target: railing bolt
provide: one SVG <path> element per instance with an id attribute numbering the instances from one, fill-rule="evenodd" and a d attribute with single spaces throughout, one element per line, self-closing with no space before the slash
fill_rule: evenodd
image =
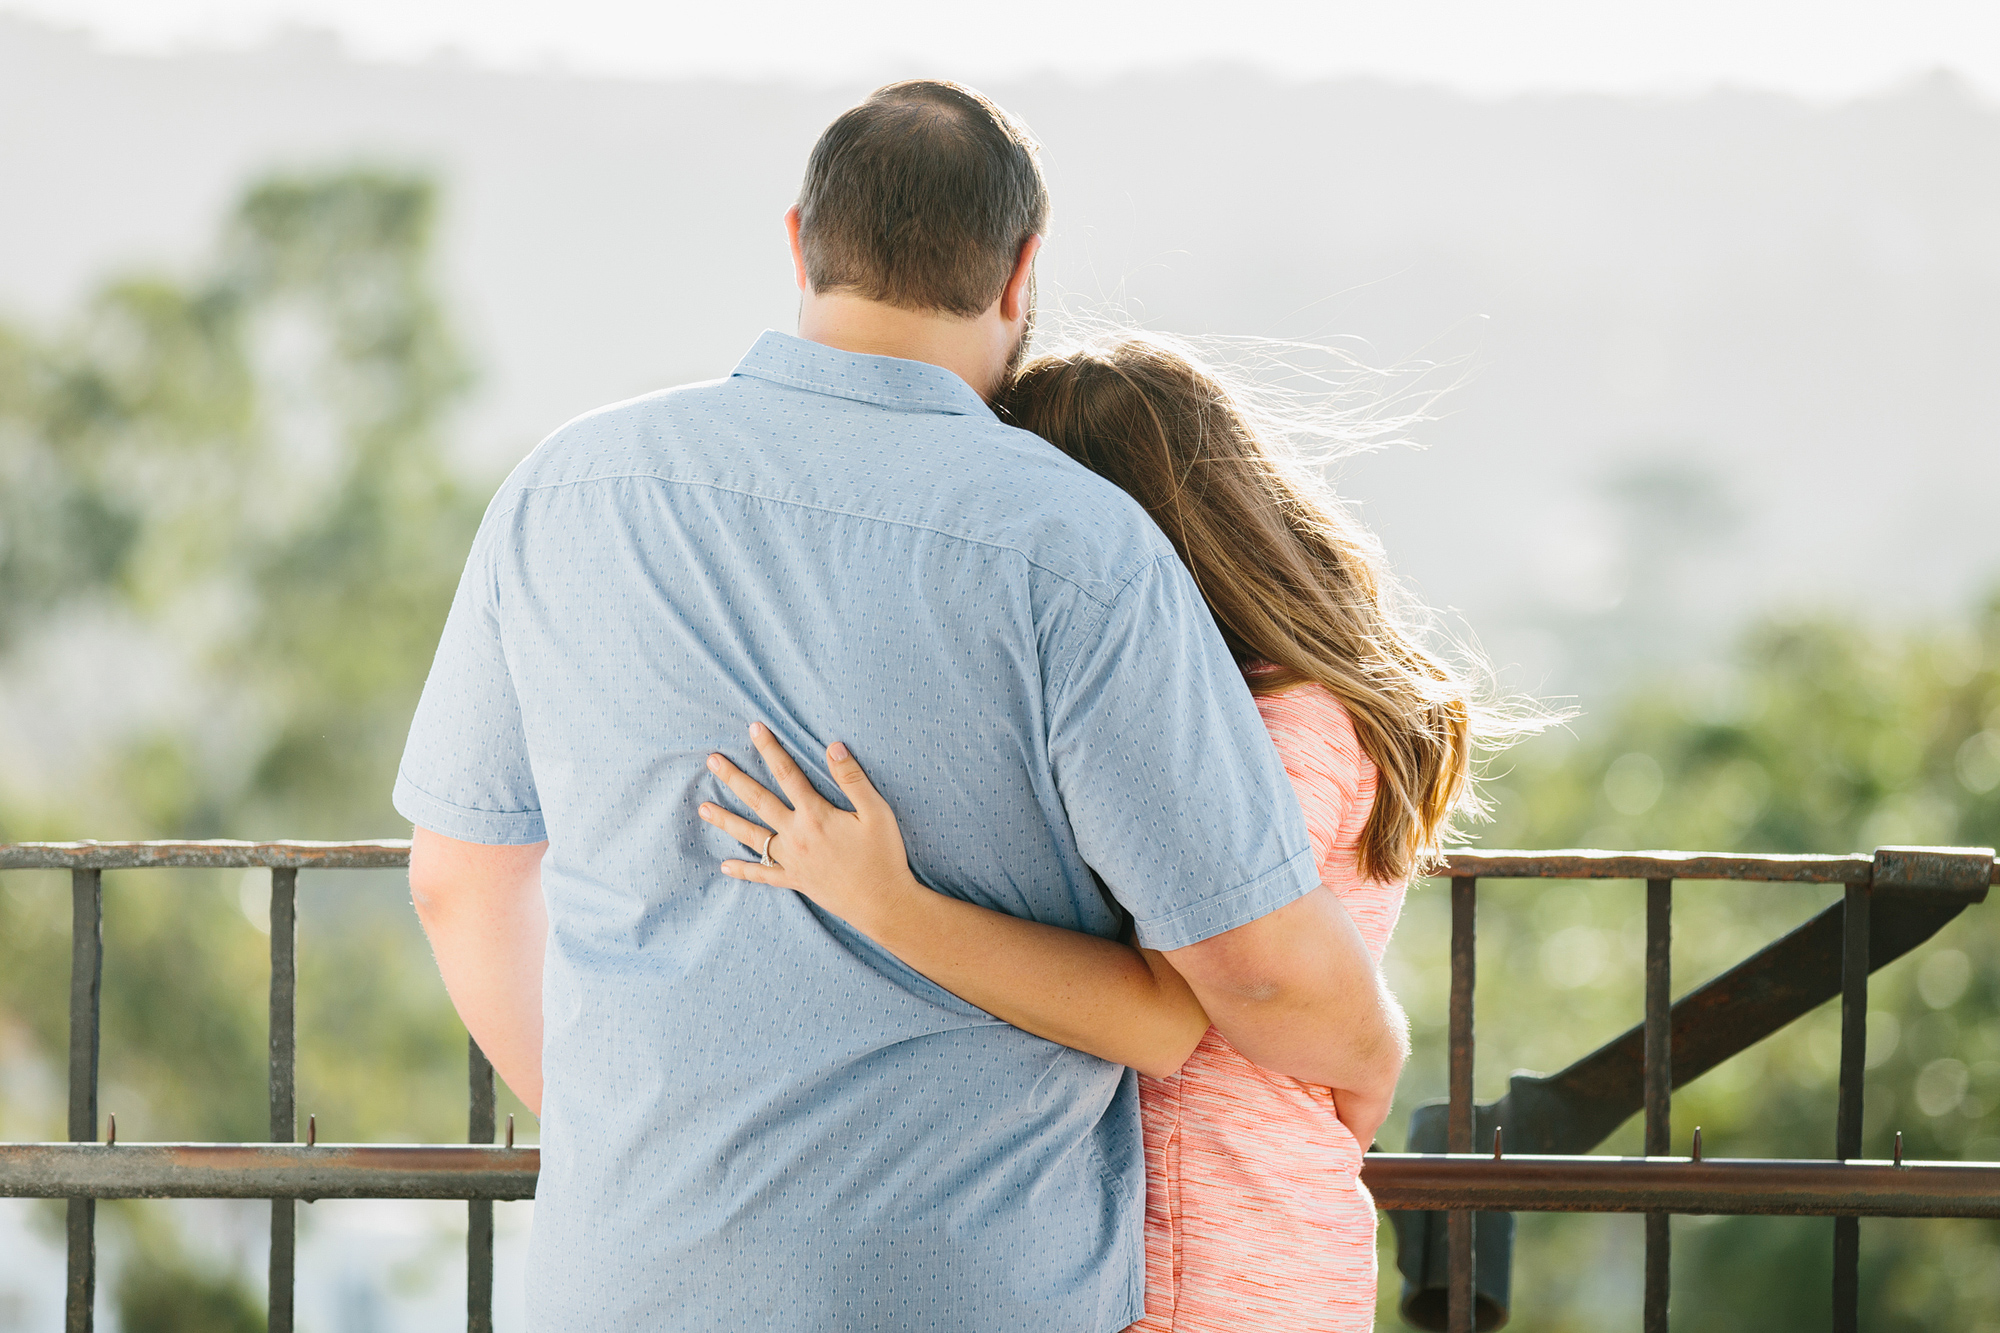
<path id="1" fill-rule="evenodd" d="M 1899 1167 L 1903 1166 L 1903 1133 L 1899 1130 L 1894 1133 L 1893 1165 Z"/>
<path id="2" fill-rule="evenodd" d="M 107 1129 L 106 1146 L 115 1146 L 117 1134 L 115 1113 L 108 1113 L 107 1118 Z"/>
<path id="3" fill-rule="evenodd" d="M 1700 1126 L 1696 1126 L 1693 1132 L 1691 1162 L 1699 1164 L 1702 1160 L 1702 1135 Z"/>
<path id="4" fill-rule="evenodd" d="M 308 1122 L 307 1147 L 312 1147 L 316 1145 L 316 1115 L 309 1115 Z"/>
<path id="5" fill-rule="evenodd" d="M 1503 1152 L 1503 1127 L 1496 1125 L 1494 1130 L 1493 1141 L 1493 1160 L 1502 1160 Z"/>
<path id="6" fill-rule="evenodd" d="M 507 1117 L 505 1145 L 507 1149 L 513 1150 L 515 1141 L 515 1118 L 513 1113 L 509 1113 Z"/>

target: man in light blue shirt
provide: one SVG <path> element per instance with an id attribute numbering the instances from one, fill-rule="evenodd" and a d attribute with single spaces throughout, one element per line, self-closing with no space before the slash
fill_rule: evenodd
<path id="1" fill-rule="evenodd" d="M 735 844 L 694 816 L 700 800 L 731 801 L 703 764 L 717 750 L 752 768 L 746 725 L 766 721 L 826 794 L 837 788 L 809 758 L 846 739 L 904 822 L 912 868 L 931 886 L 1022 917 L 1111 936 L 1121 925 L 1093 875 L 1108 883 L 1145 946 L 1167 950 L 1228 1036 L 1269 1066 L 1307 1078 L 1323 1070 L 1324 1017 L 1373 972 L 1324 910 L 1302 817 L 1237 670 L 1172 548 L 1134 501 L 1037 438 L 999 423 L 984 401 L 1023 346 L 1047 198 L 1026 132 L 981 97 L 949 84 L 892 85 L 836 121 L 816 148 L 791 226 L 803 295 L 800 337 L 767 332 L 728 378 L 612 405 L 560 429 L 508 478 L 482 523 L 413 725 L 394 799 L 417 827 L 411 885 L 454 1001 L 504 1077 L 542 1116 L 543 1161 L 528 1288 L 536 1330 L 1053 1330 L 1112 1333 L 1142 1313 L 1144 1172 L 1133 1074 L 1006 1025 L 940 989 L 804 898 L 719 874 Z"/>

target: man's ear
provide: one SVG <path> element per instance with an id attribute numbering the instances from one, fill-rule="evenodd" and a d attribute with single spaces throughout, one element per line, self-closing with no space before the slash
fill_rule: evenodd
<path id="1" fill-rule="evenodd" d="M 808 294 L 810 290 L 800 237 L 800 212 L 798 206 L 793 204 L 784 215 L 789 247 L 794 267 L 796 285 L 799 291 Z"/>
<path id="2" fill-rule="evenodd" d="M 1028 304 L 1032 297 L 1033 264 L 1044 240 L 1040 235 L 1031 235 L 1022 243 L 1015 267 L 1001 293 L 998 305 L 998 313 L 1003 320 L 1010 324 L 1020 322 L 1028 312 Z"/>

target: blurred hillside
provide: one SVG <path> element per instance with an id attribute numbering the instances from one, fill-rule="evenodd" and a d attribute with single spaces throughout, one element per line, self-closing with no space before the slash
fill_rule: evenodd
<path id="1" fill-rule="evenodd" d="M 1699 655 L 1756 610 L 1800 603 L 1918 613 L 1963 605 L 2000 566 L 2000 533 L 1986 500 L 2000 485 L 2000 245 L 2000 116 L 1947 76 L 1839 107 L 1726 89 L 1686 100 L 1534 96 L 1497 101 L 1363 82 L 1298 84 L 1243 70 L 1199 69 L 1085 85 L 1048 79 L 988 88 L 1044 139 L 1058 209 L 1043 290 L 1181 332 L 1362 339 L 1359 352 L 1380 362 L 1465 357 L 1469 379 L 1422 438 L 1432 448 L 1353 462 L 1346 486 L 1430 601 L 1458 608 L 1525 683 L 1590 690 L 1637 662 Z M 777 224 L 816 131 L 863 88 L 639 82 L 485 71 L 461 64 L 369 65 L 306 33 L 246 54 L 105 55 L 80 37 L 0 17 L 0 173 L 12 202 L 0 215 L 0 307 L 46 317 L 67 309 L 101 272 L 139 262 L 186 268 L 242 181 L 267 168 L 369 159 L 433 170 L 448 190 L 440 257 L 483 377 L 456 448 L 487 477 L 568 416 L 608 400 L 725 371 L 761 327 L 788 327 L 793 299 Z"/>

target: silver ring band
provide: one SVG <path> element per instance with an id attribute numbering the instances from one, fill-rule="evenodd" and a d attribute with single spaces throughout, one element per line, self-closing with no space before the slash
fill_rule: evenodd
<path id="1" fill-rule="evenodd" d="M 761 854 L 760 864 L 766 867 L 776 867 L 783 868 L 770 856 L 770 848 L 777 834 L 774 830 L 768 835 Z"/>

